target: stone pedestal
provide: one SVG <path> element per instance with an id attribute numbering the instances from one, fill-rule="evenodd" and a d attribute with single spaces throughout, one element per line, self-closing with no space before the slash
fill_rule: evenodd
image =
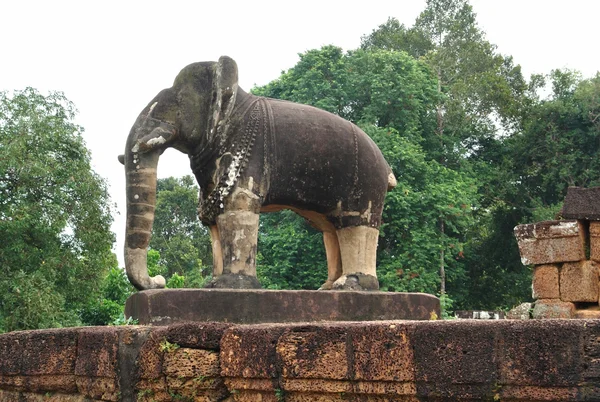
<path id="1" fill-rule="evenodd" d="M 332 321 L 426 320 L 440 316 L 440 303 L 437 297 L 421 293 L 408 293 L 341 291 L 287 291 L 244 289 L 164 289 L 142 291 L 131 296 L 127 301 L 125 309 L 126 316 L 136 319 L 143 325 L 167 325 L 178 321 L 215 322 L 225 322 L 246 324 Z"/>

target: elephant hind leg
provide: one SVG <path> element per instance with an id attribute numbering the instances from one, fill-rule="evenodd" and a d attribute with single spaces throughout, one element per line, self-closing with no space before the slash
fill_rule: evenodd
<path id="1" fill-rule="evenodd" d="M 328 272 L 328 279 L 318 290 L 331 290 L 335 281 L 342 276 L 342 263 L 339 243 L 337 235 L 335 231 L 323 231 L 323 237 L 327 260 Z"/>
<path id="2" fill-rule="evenodd" d="M 380 289 L 376 275 L 376 255 L 379 231 L 377 228 L 365 226 L 354 226 L 344 228 L 337 230 L 337 235 L 339 242 L 342 265 L 342 276 L 334 282 L 333 289 L 374 290 Z"/>

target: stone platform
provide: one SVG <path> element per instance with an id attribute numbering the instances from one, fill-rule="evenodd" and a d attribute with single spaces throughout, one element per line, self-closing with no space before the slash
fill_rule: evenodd
<path id="1" fill-rule="evenodd" d="M 85 402 L 96 401 L 153 402 L 174 401 L 267 402 L 350 401 L 361 402 L 422 401 L 496 401 L 529 402 L 600 401 L 600 320 L 457 320 L 453 321 L 399 321 L 240 325 L 221 323 L 181 323 L 165 326 L 86 327 L 9 333 L 0 335 L 0 402 Z"/>
<path id="2" fill-rule="evenodd" d="M 365 292 L 351 291 L 299 291 L 216 289 L 162 289 L 137 292 L 126 301 L 125 316 L 135 318 L 141 325 L 166 325 L 183 321 L 208 322 L 225 322 L 241 324 L 340 321 L 420 320 L 429 320 L 440 316 L 440 302 L 436 296 L 420 293 Z"/>

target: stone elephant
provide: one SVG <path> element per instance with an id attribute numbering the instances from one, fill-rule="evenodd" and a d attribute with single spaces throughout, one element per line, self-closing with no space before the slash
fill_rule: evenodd
<path id="1" fill-rule="evenodd" d="M 217 62 L 198 62 L 185 67 L 177 76 L 172 87 L 161 91 L 143 110 L 130 131 L 124 153 L 119 158 L 126 171 L 127 216 L 125 250 L 126 273 L 133 285 L 140 290 L 165 287 L 165 280 L 162 276 L 149 277 L 147 269 L 147 253 L 154 217 L 158 158 L 167 147 L 172 147 L 188 155 L 191 167 L 200 188 L 199 218 L 210 230 L 214 262 L 212 287 L 245 288 L 261 287 L 256 278 L 255 260 L 259 219 L 259 213 L 290 209 L 301 215 L 323 233 L 329 277 L 320 289 L 345 289 L 374 290 L 379 288 L 375 270 L 377 242 L 385 195 L 396 183 L 393 173 L 375 143 L 357 126 L 331 113 L 306 105 L 256 96 L 245 92 L 238 85 L 237 65 L 231 58 L 224 56 Z"/>

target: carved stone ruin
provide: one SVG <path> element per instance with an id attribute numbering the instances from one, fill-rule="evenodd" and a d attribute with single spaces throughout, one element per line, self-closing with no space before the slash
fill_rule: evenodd
<path id="1" fill-rule="evenodd" d="M 533 310 L 533 318 L 600 318 L 599 296 L 600 292 L 599 280 L 600 260 L 600 187 L 587 189 L 572 187 L 567 192 L 562 211 L 563 220 L 541 222 L 533 224 L 519 225 L 515 229 L 523 264 L 534 265 L 532 287 L 533 297 L 536 301 Z"/>

